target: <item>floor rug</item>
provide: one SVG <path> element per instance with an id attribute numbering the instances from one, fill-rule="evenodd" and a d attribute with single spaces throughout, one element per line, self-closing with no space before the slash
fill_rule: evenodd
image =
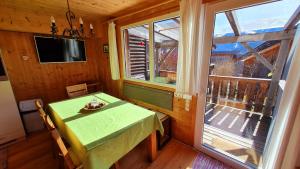
<path id="1" fill-rule="evenodd" d="M 202 153 L 199 153 L 196 158 L 194 162 L 193 163 L 193 169 L 232 169 L 232 167 L 230 167 L 219 161 Z"/>

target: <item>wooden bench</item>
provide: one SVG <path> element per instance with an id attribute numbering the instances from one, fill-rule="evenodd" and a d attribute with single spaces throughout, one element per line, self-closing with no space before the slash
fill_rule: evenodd
<path id="1" fill-rule="evenodd" d="M 157 145 L 159 150 L 163 148 L 162 147 L 171 139 L 171 120 L 170 116 L 167 115 L 159 112 L 156 112 L 160 121 L 161 121 L 164 128 L 164 134 L 162 137 L 159 131 L 157 131 Z"/>

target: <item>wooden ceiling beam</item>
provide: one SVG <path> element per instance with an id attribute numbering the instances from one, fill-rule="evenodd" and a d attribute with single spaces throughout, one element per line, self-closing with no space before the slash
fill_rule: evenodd
<path id="1" fill-rule="evenodd" d="M 300 19 L 300 5 L 299 5 L 295 12 L 293 14 L 285 25 L 284 28 L 284 30 L 289 30 L 294 28 L 296 24 Z"/>
<path id="2" fill-rule="evenodd" d="M 164 0 L 166 1 L 161 1 L 161 2 L 151 6 L 144 8 L 139 9 L 141 10 L 135 10 L 134 12 L 130 12 L 125 14 L 114 14 L 118 16 L 107 21 L 110 22 L 115 21 L 125 18 L 138 14 L 143 12 L 157 8 L 163 5 L 166 5 L 170 3 L 178 3 L 179 6 L 179 1 L 177 0 Z"/>

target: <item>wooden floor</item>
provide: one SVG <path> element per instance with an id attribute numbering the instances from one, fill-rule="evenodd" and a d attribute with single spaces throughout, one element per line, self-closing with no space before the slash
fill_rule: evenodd
<path id="1" fill-rule="evenodd" d="M 222 105 L 213 104 L 209 104 L 207 108 L 208 108 L 205 114 L 205 124 L 207 124 L 214 127 L 244 138 L 252 140 L 257 144 L 259 144 L 263 147 L 255 147 L 262 152 L 268 133 L 269 127 L 271 123 L 272 118 L 265 116 L 261 113 L 257 112 L 252 112 L 231 107 Z"/>
<path id="2" fill-rule="evenodd" d="M 53 169 L 58 168 L 58 161 L 53 158 L 51 139 L 52 139 L 49 134 L 48 131 L 44 131 L 33 134 L 25 140 L 13 145 L 8 147 L 6 151 L 7 151 L 7 165 L 8 169 Z M 2 165 L 0 168 L 1 169 Z"/>
<path id="3" fill-rule="evenodd" d="M 206 111 L 205 115 L 204 136 L 204 143 L 210 147 L 218 150 L 240 161 L 247 163 L 251 165 L 257 165 L 261 160 L 262 153 L 264 148 L 267 136 L 271 122 L 271 117 L 265 117 L 262 113 L 256 112 L 251 112 L 227 106 L 215 104 L 209 104 Z"/>
<path id="4" fill-rule="evenodd" d="M 173 139 L 162 149 L 163 150 L 158 152 L 158 158 L 152 163 L 148 162 L 147 158 L 146 143 L 144 142 L 140 144 L 128 154 L 120 160 L 120 163 L 121 169 L 185 169 L 192 168 L 193 162 L 196 157 L 198 153 L 198 152 L 194 150 L 189 146 L 185 145 L 182 143 L 174 139 Z"/>
<path id="5" fill-rule="evenodd" d="M 185 145 L 178 141 L 173 139 L 163 148 L 163 150 L 158 152 L 159 154 L 158 158 L 152 163 L 148 162 L 147 157 L 146 147 L 146 143 L 143 142 L 130 152 L 124 157 L 120 161 L 120 168 L 123 169 L 183 169 L 192 168 L 192 164 L 198 153 L 198 152 L 192 149 L 192 147 Z M 7 152 L 8 169 L 54 169 L 58 168 L 58 161 L 53 158 L 51 142 L 51 139 L 47 131 L 43 131 L 32 135 L 27 139 L 7 148 L 5 151 Z"/>

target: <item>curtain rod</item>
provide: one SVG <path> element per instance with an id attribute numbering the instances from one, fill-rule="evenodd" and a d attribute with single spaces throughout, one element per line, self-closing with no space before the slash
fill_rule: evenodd
<path id="1" fill-rule="evenodd" d="M 109 23 L 120 19 L 125 18 L 132 15 L 148 10 L 158 7 L 162 5 L 169 4 L 167 3 L 174 2 L 178 2 L 179 4 L 179 0 L 169 0 L 162 2 L 153 6 L 150 6 L 150 7 L 139 10 L 132 13 L 131 13 L 121 16 L 111 19 L 107 21 Z"/>

